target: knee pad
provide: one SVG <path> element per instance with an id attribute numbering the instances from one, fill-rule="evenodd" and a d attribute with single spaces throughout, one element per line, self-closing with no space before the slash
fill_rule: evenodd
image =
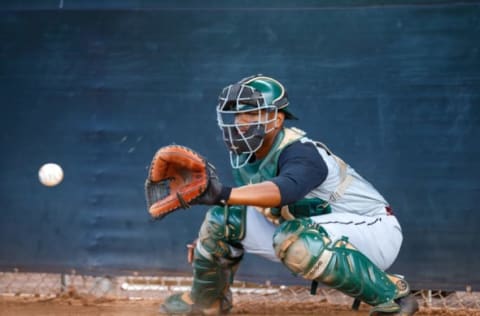
<path id="1" fill-rule="evenodd" d="M 307 279 L 315 279 L 321 271 L 328 263 L 332 255 L 326 248 L 330 241 L 327 234 L 322 227 L 318 226 L 309 218 L 299 218 L 284 222 L 276 230 L 273 237 L 273 246 L 277 256 L 290 271 Z"/>
<path id="2" fill-rule="evenodd" d="M 224 207 L 216 206 L 208 210 L 199 232 L 199 239 L 197 245 L 197 251 L 204 257 L 214 262 L 215 258 L 240 258 L 243 253 L 240 242 L 245 237 L 245 230 L 246 208 L 242 206 L 228 206 Z"/>

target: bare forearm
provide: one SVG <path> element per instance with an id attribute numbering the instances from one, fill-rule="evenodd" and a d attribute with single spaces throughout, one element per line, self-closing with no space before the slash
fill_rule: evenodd
<path id="1" fill-rule="evenodd" d="M 252 184 L 234 188 L 232 190 L 230 196 L 228 200 L 228 204 L 233 205 L 248 205 L 264 207 L 272 207 L 279 206 L 281 202 L 281 195 L 279 189 L 275 183 L 269 181 L 265 181 L 257 184 Z"/>

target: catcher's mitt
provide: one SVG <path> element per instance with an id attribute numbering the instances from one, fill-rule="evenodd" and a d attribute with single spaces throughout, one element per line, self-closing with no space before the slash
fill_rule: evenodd
<path id="1" fill-rule="evenodd" d="M 159 149 L 153 158 L 145 185 L 145 189 L 148 211 L 154 217 L 159 219 L 180 208 L 189 208 L 191 204 L 221 204 L 222 199 L 227 200 L 230 192 L 227 187 L 223 187 L 219 180 L 214 167 L 210 164 L 200 155 L 191 149 L 183 146 L 175 145 L 170 145 Z"/>

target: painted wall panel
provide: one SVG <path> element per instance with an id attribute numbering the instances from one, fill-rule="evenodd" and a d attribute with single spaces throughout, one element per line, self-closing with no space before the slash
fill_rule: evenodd
<path id="1" fill-rule="evenodd" d="M 183 144 L 201 152 L 216 165 L 224 182 L 232 184 L 227 153 L 216 124 L 215 101 L 222 87 L 252 73 L 263 73 L 276 77 L 287 86 L 293 112 L 301 119 L 295 125 L 306 130 L 311 137 L 322 141 L 378 187 L 393 206 L 404 230 L 404 246 L 391 272 L 407 275 L 414 287 L 463 288 L 467 284 L 480 286 L 480 252 L 476 241 L 480 220 L 477 206 L 480 172 L 480 44 L 480 11 L 478 5 L 443 4 L 437 5 L 351 6 L 288 9 L 270 8 L 238 10 L 227 5 L 219 9 L 186 8 L 145 10 L 0 10 L 0 101 L 1 111 L 0 202 L 0 266 L 4 269 L 15 267 L 31 270 L 141 271 L 190 270 L 185 258 L 185 244 L 195 238 L 206 208 L 198 207 L 173 214 L 161 222 L 152 222 L 145 209 L 143 185 L 150 159 L 158 147 L 172 143 Z M 280 265 L 273 267 L 265 260 L 248 255 L 240 270 L 240 276 L 303 283 Z M 59 187 L 45 188 L 37 180 L 38 167 L 51 160 L 62 165 L 66 177 Z"/>

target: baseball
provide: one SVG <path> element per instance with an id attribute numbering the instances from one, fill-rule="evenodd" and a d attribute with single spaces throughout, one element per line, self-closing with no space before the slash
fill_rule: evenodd
<path id="1" fill-rule="evenodd" d="M 39 178 L 39 179 L 42 184 L 46 186 L 52 187 L 57 185 L 62 181 L 64 176 L 62 168 L 57 164 L 53 163 L 47 163 L 40 167 L 38 174 Z"/>

